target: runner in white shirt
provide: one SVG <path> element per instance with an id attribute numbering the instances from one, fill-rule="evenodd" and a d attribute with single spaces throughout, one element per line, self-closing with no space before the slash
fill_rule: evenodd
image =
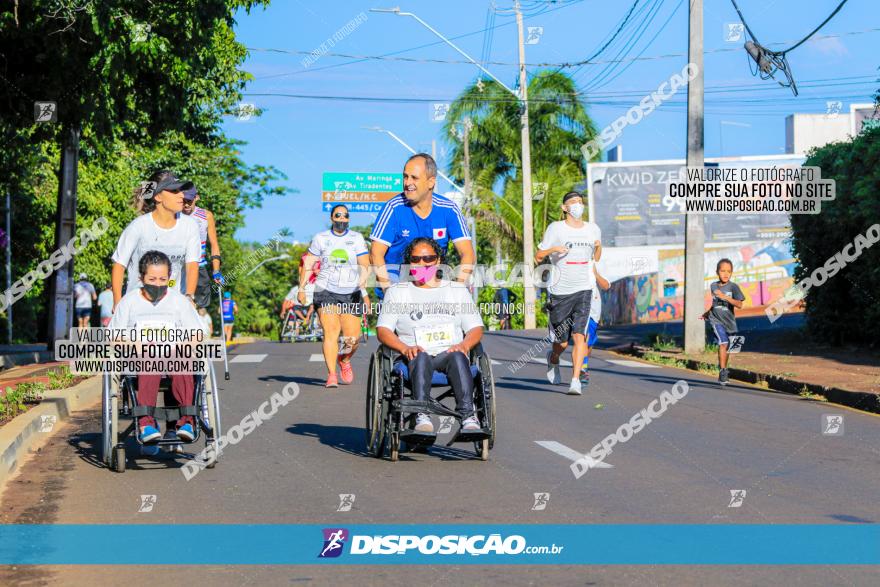
<path id="1" fill-rule="evenodd" d="M 75 284 L 73 290 L 75 301 L 75 313 L 78 320 L 78 327 L 81 328 L 89 327 L 93 302 L 98 298 L 94 287 L 87 279 L 87 273 L 80 273 L 80 281 Z"/>
<path id="2" fill-rule="evenodd" d="M 586 344 L 592 295 L 595 284 L 593 264 L 601 258 L 601 231 L 595 223 L 581 221 L 585 208 L 582 195 L 572 190 L 563 197 L 562 208 L 565 219 L 549 224 L 534 259 L 539 265 L 548 255 L 553 266 L 550 274 L 549 299 L 546 307 L 549 313 L 550 338 L 554 345 L 547 355 L 547 376 L 551 383 L 560 384 L 559 357 L 567 347 L 570 335 L 575 343 L 572 353 L 573 371 L 568 393 L 572 395 L 581 395 L 580 369 L 586 352 Z"/>
<path id="3" fill-rule="evenodd" d="M 136 203 L 144 213 L 129 224 L 120 237 L 112 258 L 114 262 L 111 273 L 114 304 L 118 304 L 122 297 L 123 275 L 128 272 L 127 291 L 132 291 L 141 287 L 138 271 L 140 257 L 147 251 L 154 250 L 162 252 L 168 256 L 171 262 L 171 274 L 168 284 L 169 288 L 180 291 L 183 272 L 187 273 L 185 294 L 192 299 L 197 284 L 200 243 L 198 227 L 193 219 L 180 213 L 183 208 L 183 190 L 191 188 L 193 183 L 180 181 L 171 172 L 161 171 L 153 174 L 147 183 L 136 192 Z"/>
<path id="4" fill-rule="evenodd" d="M 474 413 L 473 398 L 474 389 L 468 354 L 480 341 L 483 333 L 483 323 L 471 296 L 464 284 L 440 280 L 436 275 L 442 252 L 438 243 L 430 238 L 420 237 L 413 240 L 404 252 L 403 262 L 409 266 L 414 281 L 395 284 L 386 291 L 377 325 L 377 336 L 380 342 L 401 354 L 401 360 L 407 363 L 414 400 L 425 401 L 429 398 L 433 373 L 437 371 L 446 374 L 455 395 L 457 410 L 462 416 L 462 431 L 480 430 L 480 425 Z M 428 414 L 418 413 L 414 429 L 419 432 L 433 432 L 432 422 Z"/>
<path id="5" fill-rule="evenodd" d="M 331 209 L 332 229 L 316 234 L 311 242 L 300 278 L 300 291 L 297 296 L 301 304 L 306 305 L 306 286 L 314 270 L 315 261 L 320 261 L 320 270 L 315 281 L 314 305 L 317 309 L 323 332 L 323 352 L 329 375 L 325 387 L 338 387 L 339 381 L 346 385 L 352 383 L 354 378 L 351 359 L 357 349 L 361 328 L 361 316 L 369 302 L 365 288 L 366 281 L 369 271 L 369 258 L 363 235 L 349 230 L 350 213 L 347 207 L 340 204 Z M 343 338 L 341 350 L 339 344 L 340 332 Z M 339 368 L 339 380 L 336 373 L 337 361 Z"/>
<path id="6" fill-rule="evenodd" d="M 100 311 L 101 326 L 107 326 L 112 316 L 113 300 L 113 296 L 111 286 L 107 285 L 104 291 L 101 292 L 98 296 L 97 301 Z"/>
<path id="7" fill-rule="evenodd" d="M 168 286 L 172 265 L 167 255 L 158 251 L 145 251 L 139 261 L 139 286 L 129 289 L 128 293 L 118 302 L 113 316 L 108 325 L 111 329 L 177 328 L 188 329 L 203 329 L 203 324 L 190 300 Z M 192 374 L 170 374 L 172 394 L 181 406 L 194 405 L 194 383 Z M 162 375 L 141 373 L 138 377 L 138 404 L 155 407 Z M 141 441 L 146 444 L 158 441 L 161 436 L 155 419 L 150 416 L 140 417 L 138 423 Z M 183 416 L 177 423 L 176 437 L 187 442 L 194 439 L 193 416 Z"/>
<path id="8" fill-rule="evenodd" d="M 601 317 L 602 302 L 600 290 L 607 291 L 610 287 L 610 283 L 598 273 L 595 262 L 593 268 L 597 286 L 592 291 L 587 339 L 586 343 L 587 347 L 580 375 L 580 379 L 583 385 L 589 385 L 589 360 L 593 347 L 597 340 L 597 333 L 598 327 Z"/>

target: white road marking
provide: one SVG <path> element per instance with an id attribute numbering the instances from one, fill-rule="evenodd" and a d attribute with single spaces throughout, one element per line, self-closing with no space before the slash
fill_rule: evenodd
<path id="1" fill-rule="evenodd" d="M 603 461 L 594 461 L 589 455 L 580 453 L 556 441 L 535 441 L 535 443 L 565 458 L 574 462 L 583 458 L 587 459 L 590 468 L 615 468 L 612 464 L 607 463 Z"/>
<path id="2" fill-rule="evenodd" d="M 617 365 L 626 367 L 645 368 L 661 368 L 658 366 L 649 364 L 637 361 L 631 360 L 622 360 L 606 359 L 607 362 Z"/>
<path id="3" fill-rule="evenodd" d="M 560 358 L 559 363 L 560 367 L 570 367 L 574 364 L 572 362 L 564 358 Z M 533 361 L 544 365 L 547 365 L 547 360 L 545 356 L 541 358 L 535 358 Z"/>
<path id="4" fill-rule="evenodd" d="M 309 360 L 311 362 L 324 362 L 324 359 L 323 354 L 317 353 L 315 354 L 311 354 Z"/>
<path id="5" fill-rule="evenodd" d="M 229 363 L 259 363 L 263 361 L 267 356 L 267 354 L 240 354 L 232 356 L 229 360 Z"/>

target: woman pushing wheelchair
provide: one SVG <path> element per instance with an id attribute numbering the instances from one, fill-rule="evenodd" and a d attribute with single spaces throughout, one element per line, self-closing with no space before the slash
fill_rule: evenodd
<path id="1" fill-rule="evenodd" d="M 479 344 L 483 334 L 483 322 L 465 285 L 441 279 L 438 273 L 442 252 L 437 242 L 430 238 L 418 237 L 410 243 L 404 253 L 404 263 L 409 266 L 411 281 L 402 281 L 386 290 L 377 325 L 377 337 L 381 343 L 401 354 L 400 360 L 407 365 L 414 400 L 425 401 L 429 399 L 434 373 L 439 372 L 445 375 L 455 395 L 457 412 L 462 416 L 462 432 L 480 431 L 481 425 L 474 412 L 474 379 L 469 358 L 470 351 Z M 415 424 L 415 432 L 433 433 L 434 429 L 429 414 L 417 413 Z"/>

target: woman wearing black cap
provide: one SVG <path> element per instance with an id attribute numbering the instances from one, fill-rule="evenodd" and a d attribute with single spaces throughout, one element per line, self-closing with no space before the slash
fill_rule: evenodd
<path id="1" fill-rule="evenodd" d="M 201 246 L 198 227 L 193 219 L 180 213 L 183 208 L 183 191 L 192 187 L 192 183 L 179 180 L 172 172 L 163 170 L 155 173 L 134 192 L 134 205 L 142 214 L 127 226 L 120 237 L 112 258 L 114 262 L 111 275 L 114 309 L 123 295 L 123 276 L 128 271 L 127 292 L 136 290 L 141 287 L 138 266 L 141 256 L 148 251 L 160 251 L 171 259 L 171 275 L 168 286 L 192 298 L 198 281 L 198 264 Z M 181 281 L 186 271 L 186 292 L 181 291 Z"/>
<path id="2" fill-rule="evenodd" d="M 548 226 L 534 259 L 539 264 L 548 256 L 553 267 L 550 277 L 548 304 L 550 335 L 553 346 L 547 356 L 547 377 L 552 384 L 562 383 L 558 359 L 567 346 L 569 337 L 573 337 L 574 347 L 572 352 L 573 372 L 568 394 L 581 395 L 580 369 L 586 352 L 586 336 L 588 329 L 592 292 L 596 282 L 593 266 L 601 257 L 601 231 L 595 223 L 582 220 L 585 208 L 582 194 L 573 190 L 564 196 L 562 206 L 563 220 L 552 223 Z"/>

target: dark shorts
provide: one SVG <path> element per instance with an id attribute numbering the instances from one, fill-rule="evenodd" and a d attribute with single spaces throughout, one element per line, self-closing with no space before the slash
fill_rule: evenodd
<path id="1" fill-rule="evenodd" d="M 709 322 L 712 328 L 716 338 L 717 343 L 719 346 L 729 344 L 729 334 L 726 328 L 722 325 L 714 322 Z"/>
<path id="2" fill-rule="evenodd" d="M 298 312 L 304 314 L 302 315 L 306 315 L 311 307 L 311 305 L 294 305 L 292 309 L 295 313 Z"/>
<path id="3" fill-rule="evenodd" d="M 566 295 L 558 295 L 550 294 L 549 299 L 545 307 L 549 314 L 549 329 L 551 342 L 566 342 L 572 334 L 580 334 L 587 335 L 591 301 L 592 297 L 592 290 L 586 290 Z"/>
<path id="4" fill-rule="evenodd" d="M 75 308 L 75 316 L 78 318 L 88 318 L 91 316 L 92 308 Z"/>
<path id="5" fill-rule="evenodd" d="M 197 308 L 206 308 L 210 306 L 211 300 L 211 293 L 213 282 L 208 266 L 200 266 L 198 273 L 198 280 L 194 298 Z"/>
<path id="6" fill-rule="evenodd" d="M 358 316 L 363 314 L 363 308 L 361 292 L 357 290 L 351 293 L 345 294 L 336 293 L 326 290 L 316 290 L 314 294 L 314 306 L 318 309 L 323 309 L 327 312 L 332 312 L 340 314 L 348 314 Z"/>

